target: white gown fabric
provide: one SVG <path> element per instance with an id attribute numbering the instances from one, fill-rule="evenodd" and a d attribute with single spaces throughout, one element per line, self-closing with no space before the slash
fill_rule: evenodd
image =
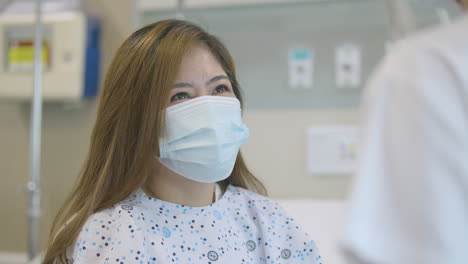
<path id="1" fill-rule="evenodd" d="M 360 165 L 356 179 L 349 222 L 343 244 L 345 250 L 357 263 L 384 264 L 421 263 L 428 264 L 439 263 L 468 264 L 468 15 L 452 25 L 443 26 L 419 34 L 396 45 L 395 50 L 386 58 L 370 81 L 364 96 L 364 111 L 365 119 Z"/>
<path id="2" fill-rule="evenodd" d="M 296 222 L 285 213 L 275 201 L 238 187 L 229 186 L 226 191 L 214 204 L 204 207 L 190 207 L 174 204 L 149 197 L 140 189 L 123 201 L 90 217 L 82 229 L 75 243 L 67 249 L 67 258 L 70 263 L 136 263 L 140 264 L 155 263 L 181 263 L 185 264 L 198 263 L 231 263 L 235 264 L 248 263 L 263 263 L 267 264 L 284 263 L 309 263 L 316 264 L 323 263 L 313 240 L 297 226 Z"/>

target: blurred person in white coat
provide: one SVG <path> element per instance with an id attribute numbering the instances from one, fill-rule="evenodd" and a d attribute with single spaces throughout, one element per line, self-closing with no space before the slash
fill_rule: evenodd
<path id="1" fill-rule="evenodd" d="M 468 13 L 461 19 L 450 25 L 441 26 L 417 34 L 397 44 L 392 52 L 381 64 L 370 80 L 364 95 L 364 117 L 361 159 L 353 191 L 350 216 L 342 244 L 348 263 L 385 264 L 433 264 L 437 263 L 468 264 Z M 468 9 L 468 0 L 460 0 L 460 4 Z"/>

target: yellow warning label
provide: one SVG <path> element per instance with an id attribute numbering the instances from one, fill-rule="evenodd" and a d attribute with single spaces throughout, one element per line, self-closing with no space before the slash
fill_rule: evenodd
<path id="1" fill-rule="evenodd" d="M 11 70 L 32 70 L 34 63 L 34 43 L 28 40 L 28 41 L 15 41 L 11 43 L 8 48 L 8 65 Z M 41 54 L 42 62 L 45 66 L 48 66 L 50 61 L 49 47 L 45 42 L 43 45 Z"/>

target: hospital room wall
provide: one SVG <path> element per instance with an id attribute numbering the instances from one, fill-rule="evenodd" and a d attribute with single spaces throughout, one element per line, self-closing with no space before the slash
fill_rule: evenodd
<path id="1" fill-rule="evenodd" d="M 331 177 L 312 177 L 306 173 L 306 128 L 311 125 L 355 124 L 358 118 L 357 111 L 353 109 L 328 109 L 326 110 L 246 110 L 244 119 L 251 130 L 250 142 L 243 149 L 247 162 L 255 173 L 266 183 L 272 197 L 279 199 L 293 198 L 316 199 L 344 199 L 350 178 L 345 176 Z M 42 147 L 42 220 L 41 227 L 42 245 L 45 245 L 51 222 L 59 206 L 70 189 L 79 171 L 87 152 L 90 134 L 95 119 L 97 104 L 97 100 L 85 103 L 82 107 L 74 109 L 66 109 L 60 104 L 44 104 Z M 26 198 L 21 189 L 26 182 L 29 172 L 29 121 L 30 107 L 25 104 L 1 102 L 0 107 L 0 152 L 2 183 L 0 187 L 0 208 L 2 215 L 0 222 L 0 252 L 25 252 L 27 232 L 26 213 Z M 102 44 L 104 73 L 118 45 L 133 29 L 133 19 L 132 15 L 133 1 L 129 0 L 112 1 L 108 0 L 89 0 L 85 2 L 89 11 L 102 19 L 103 27 Z"/>

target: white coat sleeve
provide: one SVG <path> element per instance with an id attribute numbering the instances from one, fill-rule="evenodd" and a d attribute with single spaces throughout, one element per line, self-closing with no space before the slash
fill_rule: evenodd
<path id="1" fill-rule="evenodd" d="M 417 263 L 433 264 L 440 263 L 463 264 L 468 263 L 468 170 L 467 87 L 463 87 L 462 83 L 449 58 L 431 49 L 422 50 L 417 46 L 413 48 L 403 47 L 385 61 L 369 82 L 365 95 L 363 134 L 360 165 L 355 181 L 352 197 L 352 205 L 346 233 L 342 244 L 346 253 L 354 263 L 384 264 Z"/>

